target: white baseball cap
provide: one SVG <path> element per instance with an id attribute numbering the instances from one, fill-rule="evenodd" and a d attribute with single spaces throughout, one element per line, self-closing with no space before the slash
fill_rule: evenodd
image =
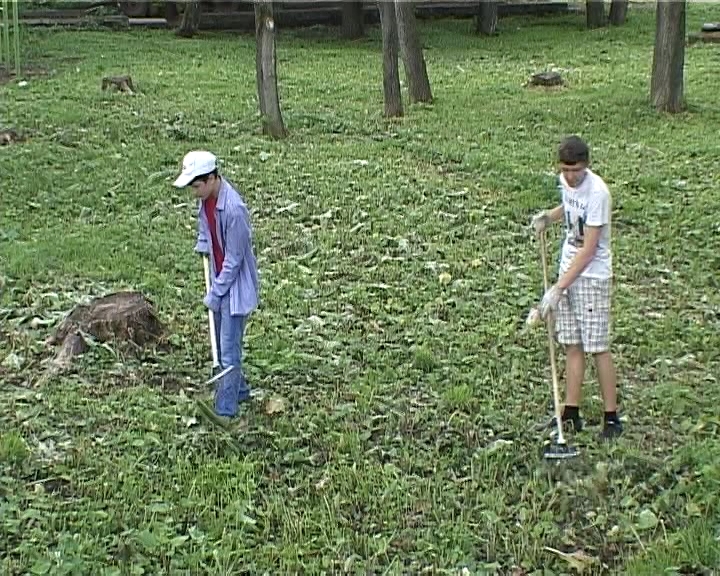
<path id="1" fill-rule="evenodd" d="M 217 166 L 217 160 L 215 155 L 210 152 L 202 150 L 188 152 L 185 156 L 184 155 L 181 173 L 174 182 L 174 187 L 182 188 L 187 186 L 198 176 L 204 175 L 213 172 Z"/>

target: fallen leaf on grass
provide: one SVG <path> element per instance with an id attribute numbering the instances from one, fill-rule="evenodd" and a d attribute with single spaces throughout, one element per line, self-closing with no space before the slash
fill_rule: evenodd
<path id="1" fill-rule="evenodd" d="M 513 441 L 502 439 L 498 439 L 493 442 L 486 448 L 486 452 L 491 453 L 502 448 L 513 444 Z"/>
<path id="2" fill-rule="evenodd" d="M 285 409 L 285 401 L 282 397 L 276 396 L 269 399 L 265 406 L 265 410 L 268 415 L 283 412 Z"/>
<path id="3" fill-rule="evenodd" d="M 581 549 L 571 553 L 565 553 L 547 546 L 546 545 L 545 549 L 556 554 L 568 563 L 573 569 L 577 570 L 581 574 L 587 570 L 599 560 L 596 557 L 590 556 Z"/>
<path id="4" fill-rule="evenodd" d="M 194 417 L 183 417 L 182 420 L 186 427 L 191 427 L 198 424 L 198 420 Z"/>
<path id="5" fill-rule="evenodd" d="M 638 516 L 638 520 L 636 526 L 637 530 L 646 530 L 651 529 L 656 527 L 658 523 L 658 518 L 652 511 L 648 509 L 644 509 Z"/>

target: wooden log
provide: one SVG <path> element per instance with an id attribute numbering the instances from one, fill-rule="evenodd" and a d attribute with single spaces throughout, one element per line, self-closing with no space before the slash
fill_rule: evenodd
<path id="1" fill-rule="evenodd" d="M 687 42 L 689 44 L 693 44 L 698 42 L 705 43 L 720 43 L 720 31 L 716 32 L 708 32 L 692 33 L 688 35 Z"/>
<path id="2" fill-rule="evenodd" d="M 125 16 L 119 16 L 93 17 L 84 17 L 62 18 L 24 18 L 20 20 L 21 26 L 36 27 L 57 27 L 80 28 L 92 27 L 97 26 L 115 28 L 129 28 L 129 19 Z"/>

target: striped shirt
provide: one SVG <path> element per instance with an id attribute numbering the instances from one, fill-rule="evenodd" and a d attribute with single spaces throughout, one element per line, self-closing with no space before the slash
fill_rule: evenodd
<path id="1" fill-rule="evenodd" d="M 211 271 L 211 294 L 219 299 L 229 295 L 230 299 L 230 314 L 247 316 L 259 305 L 259 277 L 256 258 L 253 250 L 250 217 L 248 209 L 238 191 L 223 177 L 215 209 L 216 232 L 224 254 L 223 268 L 217 273 L 215 269 L 214 258 L 209 258 Z M 211 238 L 208 221 L 202 206 L 202 201 L 198 201 L 198 231 L 195 251 L 209 256 L 211 252 Z"/>

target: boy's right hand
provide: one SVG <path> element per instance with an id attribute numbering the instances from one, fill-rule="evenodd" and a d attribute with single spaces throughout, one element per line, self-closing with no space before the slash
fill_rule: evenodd
<path id="1" fill-rule="evenodd" d="M 547 211 L 542 211 L 533 216 L 531 222 L 531 226 L 534 230 L 536 234 L 540 234 L 548 228 L 550 224 L 550 218 Z"/>

